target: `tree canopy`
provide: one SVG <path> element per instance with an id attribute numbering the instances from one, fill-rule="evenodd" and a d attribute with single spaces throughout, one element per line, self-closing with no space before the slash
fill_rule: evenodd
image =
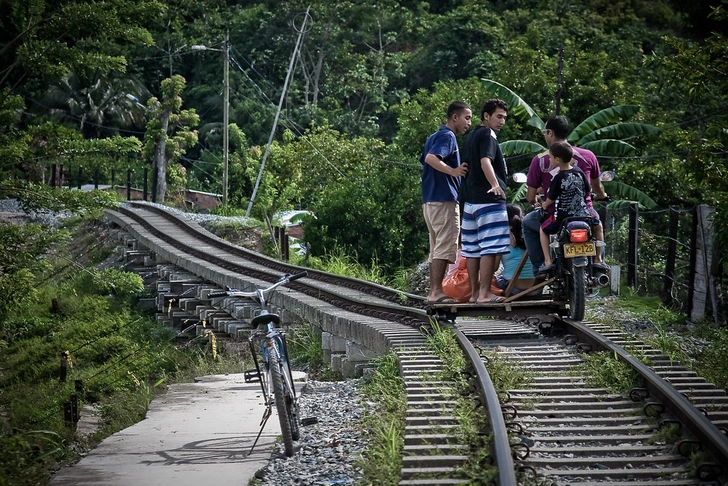
<path id="1" fill-rule="evenodd" d="M 229 47 L 230 205 L 247 206 L 287 76 L 291 78 L 253 213 L 264 218 L 281 209 L 312 209 L 318 215 L 309 232 L 315 252 L 339 243 L 366 259 L 375 256 L 389 267 L 422 259 L 427 242 L 419 211 L 419 155 L 426 137 L 443 121 L 447 104 L 457 99 L 472 105 L 476 124 L 482 104 L 497 92 L 483 78 L 528 101 L 529 112 L 512 101 L 509 121 L 498 136 L 506 148 L 521 144 L 532 149 L 543 143 L 539 122 L 558 111 L 570 121 L 573 143 L 598 151 L 602 168 L 615 170 L 620 183 L 639 188 L 660 205 L 726 204 L 726 115 L 726 0 L 712 3 L 669 0 L 582 1 L 500 0 L 486 2 L 385 0 L 377 2 L 340 0 L 309 2 L 294 0 L 229 3 L 218 0 L 100 0 L 30 0 L 26 2 L 0 2 L 0 119 L 0 169 L 2 176 L 47 181 L 50 163 L 101 168 L 128 168 L 173 168 L 161 181 L 218 194 L 222 192 L 224 50 Z M 166 99 L 175 99 L 170 145 L 159 151 Z M 507 160 L 512 171 L 523 170 L 530 159 L 525 150 L 515 150 Z M 122 147 L 116 150 L 82 142 L 102 139 Z M 289 74 L 288 67 L 299 35 L 302 39 Z M 719 230 L 725 235 L 728 224 L 718 211 Z M 181 81 L 185 84 L 170 97 L 164 92 Z M 146 150 L 130 145 L 132 138 L 145 143 Z M 209 52 L 191 49 L 204 44 Z"/>

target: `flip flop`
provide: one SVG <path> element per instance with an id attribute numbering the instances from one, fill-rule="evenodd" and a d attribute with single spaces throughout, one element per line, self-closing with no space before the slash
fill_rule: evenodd
<path id="1" fill-rule="evenodd" d="M 491 303 L 498 303 L 502 302 L 506 299 L 505 298 L 501 296 L 493 295 L 491 298 L 485 301 L 481 302 L 476 302 L 480 304 Z"/>
<path id="2" fill-rule="evenodd" d="M 430 304 L 437 304 L 435 303 L 442 304 L 455 304 L 460 302 L 448 296 L 443 296 L 434 301 L 426 301 Z"/>

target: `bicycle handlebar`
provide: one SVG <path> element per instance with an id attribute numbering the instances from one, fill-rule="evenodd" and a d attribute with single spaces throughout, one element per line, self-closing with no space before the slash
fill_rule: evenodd
<path id="1" fill-rule="evenodd" d="M 287 283 L 307 276 L 307 271 L 303 271 L 294 275 L 286 274 L 280 277 L 280 279 L 267 288 L 260 289 L 252 291 L 245 291 L 234 289 L 229 289 L 225 291 L 221 291 L 211 292 L 208 294 L 208 298 L 212 298 L 229 296 L 234 297 L 242 297 L 253 298 L 257 296 L 259 291 L 265 294 L 279 286 Z"/>

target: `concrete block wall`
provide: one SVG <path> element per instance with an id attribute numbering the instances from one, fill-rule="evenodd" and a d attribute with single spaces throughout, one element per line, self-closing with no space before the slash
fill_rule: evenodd
<path id="1" fill-rule="evenodd" d="M 218 268 L 212 269 L 208 263 L 197 260 L 178 257 L 167 246 L 145 240 L 144 235 L 133 235 L 125 241 L 136 250 L 141 240 L 150 253 L 145 258 L 150 262 L 155 262 L 158 275 L 157 289 L 159 293 L 157 300 L 160 321 L 171 322 L 170 307 L 188 315 L 188 319 L 196 317 L 235 339 L 247 340 L 251 329 L 249 322 L 260 311 L 253 305 L 248 305 L 239 299 L 226 299 L 222 305 L 210 305 L 206 295 L 211 291 L 228 287 L 248 290 L 267 285 L 265 281 L 249 278 L 241 278 L 240 274 Z M 287 326 L 299 319 L 315 325 L 327 337 L 323 352 L 325 360 L 331 364 L 332 370 L 346 377 L 360 375 L 371 358 L 387 354 L 392 346 L 392 336 L 401 330 L 412 330 L 406 326 L 342 310 L 325 302 L 287 288 L 280 288 L 270 296 L 271 311 L 281 314 L 282 322 Z M 176 315 L 177 327 L 184 321 L 183 315 Z"/>

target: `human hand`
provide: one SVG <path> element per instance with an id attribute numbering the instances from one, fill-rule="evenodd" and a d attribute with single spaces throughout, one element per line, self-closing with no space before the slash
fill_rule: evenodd
<path id="1" fill-rule="evenodd" d="M 464 177 L 468 172 L 468 168 L 467 163 L 462 163 L 462 164 L 453 170 L 452 176 L 457 177 Z"/>
<path id="2" fill-rule="evenodd" d="M 496 196 L 500 196 L 505 197 L 505 191 L 498 185 L 496 185 L 489 190 L 488 193 L 491 193 Z"/>

